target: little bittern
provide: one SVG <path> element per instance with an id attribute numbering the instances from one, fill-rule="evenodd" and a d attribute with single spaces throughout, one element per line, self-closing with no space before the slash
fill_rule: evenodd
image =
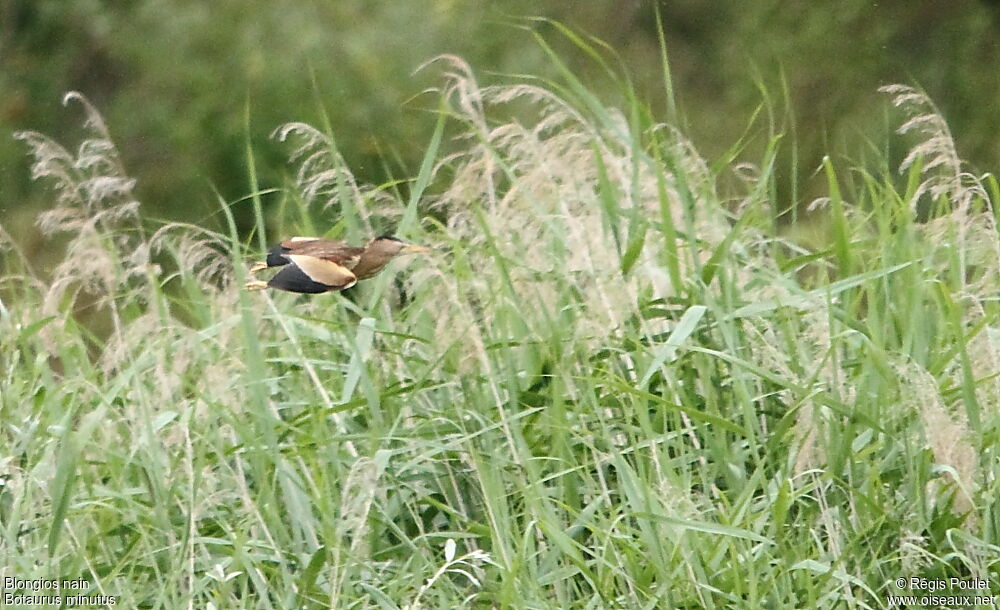
<path id="1" fill-rule="evenodd" d="M 371 277 L 378 273 L 396 256 L 407 253 L 428 252 L 429 248 L 408 244 L 391 235 L 384 235 L 374 239 L 364 247 L 351 247 L 342 242 L 310 237 L 295 237 L 280 243 L 272 248 L 267 254 L 266 261 L 257 263 L 249 270 L 252 274 L 271 267 L 283 268 L 268 281 L 250 281 L 245 286 L 252 291 L 269 287 L 291 292 L 313 294 L 346 289 L 354 285 L 357 281 Z"/>

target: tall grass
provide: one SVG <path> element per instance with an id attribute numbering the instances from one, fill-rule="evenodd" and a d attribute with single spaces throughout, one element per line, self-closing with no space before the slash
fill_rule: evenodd
<path id="1" fill-rule="evenodd" d="M 734 204 L 715 191 L 719 175 L 672 126 L 655 124 L 638 100 L 621 109 L 606 107 L 567 71 L 558 85 L 527 81 L 482 88 L 462 60 L 443 56 L 442 114 L 421 169 L 405 196 L 394 185 L 358 185 L 329 132 L 299 123 L 281 128 L 296 170 L 273 213 L 267 240 L 308 232 L 358 241 L 394 226 L 403 237 L 436 247 L 435 254 L 402 264 L 340 296 L 244 293 L 245 264 L 261 252 L 242 243 L 225 201 L 219 230 L 179 223 L 156 227 L 144 220 L 105 124 L 80 95 L 90 135 L 74 152 L 38 133 L 21 134 L 34 160 L 34 173 L 54 188 L 54 204 L 40 226 L 66 235 L 66 256 L 50 274 L 35 269 L 6 233 L 0 326 L 4 385 L 0 407 L 0 571 L 16 578 L 82 578 L 126 608 L 604 608 L 886 607 L 897 578 L 995 577 L 1000 566 L 1000 514 L 996 433 L 1000 417 L 1000 322 L 996 179 L 967 175 L 960 162 L 942 161 L 955 150 L 942 119 L 922 93 L 898 86 L 888 91 L 911 115 L 903 130 L 922 130 L 901 176 L 889 167 L 851 168 L 827 161 L 829 240 L 808 250 L 775 234 L 773 147 L 756 165 L 740 160 L 746 188 Z M 466 144 L 459 155 L 438 157 L 440 138 L 457 131 Z M 251 184 L 259 232 L 265 230 L 260 185 Z"/>

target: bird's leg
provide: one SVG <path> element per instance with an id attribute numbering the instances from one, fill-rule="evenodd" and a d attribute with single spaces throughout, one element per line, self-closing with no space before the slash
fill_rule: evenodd
<path id="1" fill-rule="evenodd" d="M 250 291 L 254 291 L 266 289 L 268 285 L 265 281 L 255 280 L 246 283 L 244 288 Z"/>
<path id="2" fill-rule="evenodd" d="M 258 273 L 263 270 L 267 268 L 268 266 L 266 262 L 258 262 L 253 264 L 251 268 L 249 269 L 249 273 L 254 274 Z"/>

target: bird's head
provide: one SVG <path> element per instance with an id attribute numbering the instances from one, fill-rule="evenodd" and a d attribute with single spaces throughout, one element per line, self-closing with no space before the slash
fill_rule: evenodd
<path id="1" fill-rule="evenodd" d="M 373 276 L 383 268 L 394 258 L 400 255 L 410 253 L 429 252 L 431 248 L 409 244 L 391 235 L 383 235 L 369 242 L 353 270 L 358 279 L 363 279 Z"/>
<path id="2" fill-rule="evenodd" d="M 392 235 L 382 235 L 372 240 L 366 248 L 366 254 L 378 256 L 384 256 L 389 259 L 402 254 L 430 252 L 432 249 L 425 247 L 407 243 Z"/>

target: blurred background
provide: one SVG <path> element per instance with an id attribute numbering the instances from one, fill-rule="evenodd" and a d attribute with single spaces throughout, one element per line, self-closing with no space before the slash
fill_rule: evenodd
<path id="1" fill-rule="evenodd" d="M 31 183 L 24 146 L 11 137 L 16 130 L 38 130 L 72 147 L 83 117 L 78 107 L 64 108 L 59 101 L 67 90 L 81 90 L 103 114 L 138 190 L 146 216 L 197 222 L 217 212 L 216 192 L 231 203 L 251 192 L 246 150 L 253 149 L 261 188 L 279 186 L 288 171 L 287 147 L 270 137 L 277 125 L 303 120 L 323 128 L 326 113 L 342 154 L 360 180 L 373 183 L 414 176 L 434 124 L 438 97 L 424 91 L 441 83 L 436 67 L 414 74 L 419 64 L 441 53 L 459 54 L 474 67 L 482 84 L 510 80 L 512 74 L 557 79 L 558 69 L 534 37 L 536 33 L 558 51 L 569 67 L 610 103 L 621 101 L 626 80 L 663 120 L 670 118 L 653 0 L 502 1 L 444 0 L 226 0 L 208 3 L 189 0 L 0 0 L 0 224 L 23 240 L 28 251 L 42 247 L 34 223 L 38 211 L 52 204 L 49 191 Z M 884 159 L 889 135 L 899 123 L 878 86 L 899 81 L 925 88 L 948 120 L 962 156 L 978 171 L 995 170 L 1000 152 L 1000 2 L 983 0 L 869 1 L 814 2 L 661 0 L 659 6 L 679 113 L 672 117 L 708 160 L 727 159 L 727 151 L 742 140 L 735 158 L 757 161 L 771 133 L 781 133 L 781 209 L 792 209 L 823 193 L 815 170 L 825 154 L 845 156 L 861 164 L 873 149 Z M 529 19 L 542 16 L 606 43 L 610 73 L 565 37 L 551 21 Z M 249 205 L 233 208 L 249 227 Z M 887 158 L 901 158 L 907 144 L 901 141 Z"/>

